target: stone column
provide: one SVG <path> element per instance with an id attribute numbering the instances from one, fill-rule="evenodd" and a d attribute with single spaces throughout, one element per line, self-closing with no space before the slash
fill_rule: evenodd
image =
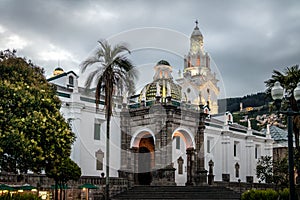
<path id="1" fill-rule="evenodd" d="M 123 110 L 121 113 L 120 125 L 121 131 L 121 169 L 129 169 L 130 165 L 131 164 L 127 161 L 131 158 L 129 158 L 129 152 L 128 154 L 130 147 L 130 139 L 128 142 L 128 135 L 130 132 L 130 116 L 128 112 L 128 110 Z"/>
<path id="2" fill-rule="evenodd" d="M 80 164 L 82 161 L 81 155 L 81 151 L 80 151 L 82 143 L 81 138 L 85 136 L 84 135 L 79 133 L 81 133 L 81 121 L 82 109 L 84 108 L 84 104 L 80 103 L 77 102 L 79 102 L 78 98 L 79 98 L 78 94 L 73 94 L 72 96 L 72 100 L 75 102 L 70 102 L 63 104 L 62 109 L 62 110 L 66 110 L 62 112 L 64 113 L 68 113 L 67 118 L 71 125 L 72 132 L 74 132 L 76 137 L 76 139 L 73 145 L 72 146 L 71 157 L 76 163 Z"/>
<path id="3" fill-rule="evenodd" d="M 265 142 L 265 154 L 270 156 L 274 156 L 272 155 L 273 145 L 273 141 L 271 137 L 270 130 L 270 126 L 271 125 L 267 124 L 267 130 Z"/>
<path id="4" fill-rule="evenodd" d="M 200 185 L 207 184 L 207 171 L 204 166 L 204 133 L 205 125 L 204 121 L 207 115 L 201 112 L 200 114 L 199 112 L 198 125 L 197 132 L 195 137 L 196 147 L 196 158 L 195 160 L 196 168 L 194 176 L 194 181 L 196 185 Z"/>
<path id="5" fill-rule="evenodd" d="M 229 182 L 230 180 L 229 166 L 229 162 L 230 152 L 229 153 L 230 147 L 230 136 L 226 135 L 228 133 L 224 132 L 223 133 L 222 140 L 221 145 L 222 143 L 222 181 Z"/>
<path id="6" fill-rule="evenodd" d="M 254 154 L 254 144 L 253 139 L 256 138 L 252 135 L 252 131 L 248 132 L 246 140 L 246 153 L 245 155 L 247 156 L 246 163 L 246 181 L 249 183 L 253 183 L 253 178 L 254 174 L 253 165 L 255 163 Z"/>
<path id="7" fill-rule="evenodd" d="M 193 178 L 194 172 L 195 170 L 193 169 L 195 156 L 195 152 L 194 148 L 190 147 L 191 148 L 186 149 L 187 159 L 187 180 L 186 184 L 187 186 L 189 185 L 193 185 Z"/>
<path id="8" fill-rule="evenodd" d="M 165 120 L 165 128 L 167 140 L 166 139 L 167 155 L 167 161 L 166 159 L 167 165 L 173 165 L 172 160 L 172 141 L 173 143 L 172 135 L 173 131 L 172 126 L 173 115 L 171 114 L 173 110 L 171 106 L 169 107 L 165 107 L 166 109 L 166 113 L 164 114 Z"/>

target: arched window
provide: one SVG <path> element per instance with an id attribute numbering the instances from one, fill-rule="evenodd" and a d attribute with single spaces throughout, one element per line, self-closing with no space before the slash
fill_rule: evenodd
<path id="1" fill-rule="evenodd" d="M 237 162 L 235 165 L 235 175 L 237 179 L 239 176 L 239 172 L 240 166 Z"/>
<path id="2" fill-rule="evenodd" d="M 103 170 L 103 165 L 104 151 L 103 153 L 101 149 L 100 149 L 95 153 L 96 159 L 96 170 Z"/>
<path id="3" fill-rule="evenodd" d="M 74 77 L 73 76 L 69 76 L 69 85 L 73 86 L 74 84 Z"/>
<path id="4" fill-rule="evenodd" d="M 181 156 L 177 159 L 178 167 L 178 174 L 183 174 L 183 165 L 184 161 L 182 157 Z"/>
<path id="5" fill-rule="evenodd" d="M 200 55 L 197 55 L 196 66 L 200 66 Z"/>

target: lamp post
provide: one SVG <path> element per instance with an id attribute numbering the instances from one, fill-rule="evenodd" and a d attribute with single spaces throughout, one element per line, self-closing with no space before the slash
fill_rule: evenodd
<path id="1" fill-rule="evenodd" d="M 295 192 L 294 173 L 294 169 L 293 148 L 293 129 L 292 116 L 299 115 L 300 113 L 296 112 L 291 109 L 291 102 L 288 102 L 288 106 L 287 110 L 280 110 L 281 104 L 282 99 L 284 95 L 284 89 L 281 87 L 280 82 L 276 81 L 274 85 L 271 90 L 271 94 L 274 101 L 276 107 L 280 114 L 281 113 L 287 115 L 288 135 L 288 160 L 289 166 L 288 164 L 289 176 L 289 182 L 290 188 L 289 186 L 290 194 L 290 200 L 295 200 Z M 297 86 L 294 90 L 294 97 L 297 102 L 299 108 L 300 96 L 300 84 L 299 82 Z"/>

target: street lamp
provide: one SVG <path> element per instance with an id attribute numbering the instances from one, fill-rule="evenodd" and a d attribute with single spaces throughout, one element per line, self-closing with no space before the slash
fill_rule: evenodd
<path id="1" fill-rule="evenodd" d="M 288 168 L 289 172 L 290 196 L 290 200 L 295 200 L 295 193 L 294 172 L 294 168 L 293 149 L 293 129 L 292 116 L 299 115 L 300 113 L 296 112 L 291 109 L 291 102 L 288 102 L 288 106 L 287 110 L 280 110 L 281 104 L 282 99 L 284 95 L 284 89 L 281 87 L 280 82 L 276 81 L 274 85 L 271 90 L 271 94 L 274 101 L 276 107 L 280 114 L 281 113 L 287 115 L 288 129 L 288 158 L 289 166 Z M 300 101 L 300 84 L 299 82 L 297 86 L 294 90 L 294 97 L 297 102 L 299 109 L 300 107 L 299 105 Z"/>

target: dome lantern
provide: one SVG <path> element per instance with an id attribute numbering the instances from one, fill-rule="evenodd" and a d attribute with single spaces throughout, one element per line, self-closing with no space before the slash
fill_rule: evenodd
<path id="1" fill-rule="evenodd" d="M 143 100 L 147 101 L 151 101 L 156 99 L 156 97 L 166 98 L 167 96 L 174 100 L 180 101 L 181 99 L 181 87 L 178 85 L 174 83 L 172 75 L 171 76 L 172 71 L 172 67 L 168 62 L 164 60 L 160 60 L 156 65 L 154 68 L 155 70 L 155 74 L 153 78 L 153 82 L 146 85 L 142 90 L 139 97 L 139 101 Z"/>

